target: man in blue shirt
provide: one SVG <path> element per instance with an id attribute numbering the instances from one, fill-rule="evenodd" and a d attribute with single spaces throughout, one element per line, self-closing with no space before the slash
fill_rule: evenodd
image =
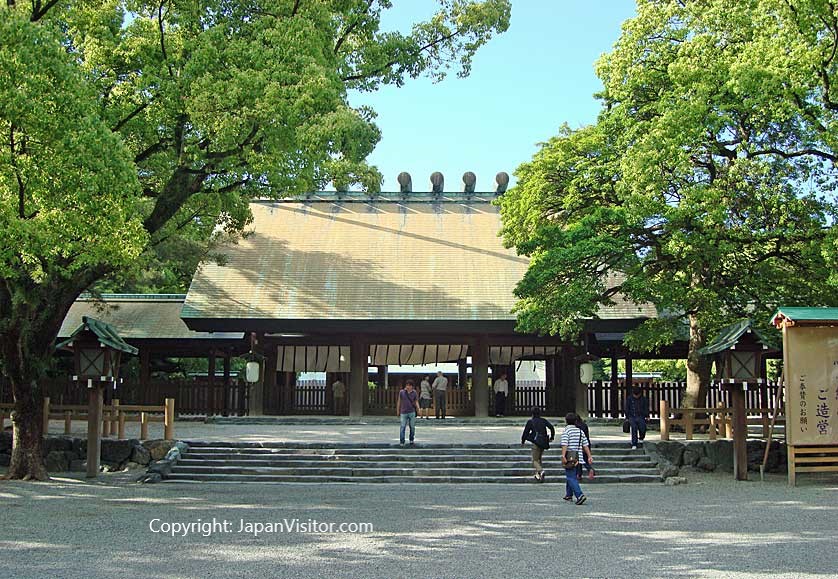
<path id="1" fill-rule="evenodd" d="M 409 436 L 410 446 L 414 445 L 415 429 L 415 419 L 419 408 L 417 392 L 414 389 L 414 383 L 412 379 L 407 380 L 403 389 L 399 392 L 397 408 L 397 415 L 400 416 L 400 445 L 404 447 L 405 441 L 405 431 L 408 424 L 410 431 Z"/>

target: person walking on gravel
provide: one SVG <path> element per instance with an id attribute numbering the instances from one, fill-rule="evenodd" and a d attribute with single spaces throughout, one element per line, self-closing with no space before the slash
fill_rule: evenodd
<path id="1" fill-rule="evenodd" d="M 576 424 L 578 418 L 576 414 L 572 412 L 566 415 L 566 425 L 561 436 L 562 462 L 565 469 L 566 481 L 566 491 L 564 501 L 572 501 L 575 495 L 577 505 L 582 505 L 587 501 L 579 483 L 577 469 L 580 464 L 587 464 L 592 465 L 593 461 L 590 451 L 590 443 L 582 430 Z"/>
<path id="2" fill-rule="evenodd" d="M 555 432 L 553 425 L 548 421 L 541 417 L 541 411 L 539 407 L 534 407 L 531 412 L 532 417 L 526 424 L 522 434 L 521 441 L 522 446 L 528 441 L 532 443 L 532 460 L 535 473 L 533 478 L 538 482 L 545 482 L 542 458 L 544 451 L 549 448 L 549 443 L 554 440 Z M 548 428 L 550 432 L 550 437 L 546 436 Z"/>

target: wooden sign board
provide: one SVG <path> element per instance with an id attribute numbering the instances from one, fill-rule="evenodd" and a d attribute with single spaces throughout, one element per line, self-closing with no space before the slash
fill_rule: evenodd
<path id="1" fill-rule="evenodd" d="M 786 380 L 785 396 L 786 402 L 786 436 L 789 445 L 838 445 L 838 326 L 792 326 L 786 325 L 783 332 L 784 350 L 784 364 Z"/>

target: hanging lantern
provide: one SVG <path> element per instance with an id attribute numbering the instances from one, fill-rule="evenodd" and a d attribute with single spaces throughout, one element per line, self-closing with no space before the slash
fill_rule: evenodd
<path id="1" fill-rule="evenodd" d="M 594 374 L 594 370 L 592 362 L 585 362 L 580 364 L 579 371 L 580 381 L 584 384 L 590 384 L 593 380 Z"/>
<path id="2" fill-rule="evenodd" d="M 250 361 L 246 363 L 246 368 L 245 377 L 246 381 L 250 383 L 255 383 L 259 381 L 260 369 L 260 363 L 256 361 Z"/>

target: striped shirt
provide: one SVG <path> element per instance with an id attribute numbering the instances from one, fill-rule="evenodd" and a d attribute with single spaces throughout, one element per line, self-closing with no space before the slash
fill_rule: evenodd
<path id="1" fill-rule="evenodd" d="M 581 447 L 589 447 L 589 440 L 581 430 L 574 425 L 569 425 L 564 428 L 561 437 L 561 446 L 564 447 L 566 446 L 568 451 L 577 451 L 579 455 L 579 460 L 580 464 L 585 464 L 586 462 L 584 453 Z"/>

